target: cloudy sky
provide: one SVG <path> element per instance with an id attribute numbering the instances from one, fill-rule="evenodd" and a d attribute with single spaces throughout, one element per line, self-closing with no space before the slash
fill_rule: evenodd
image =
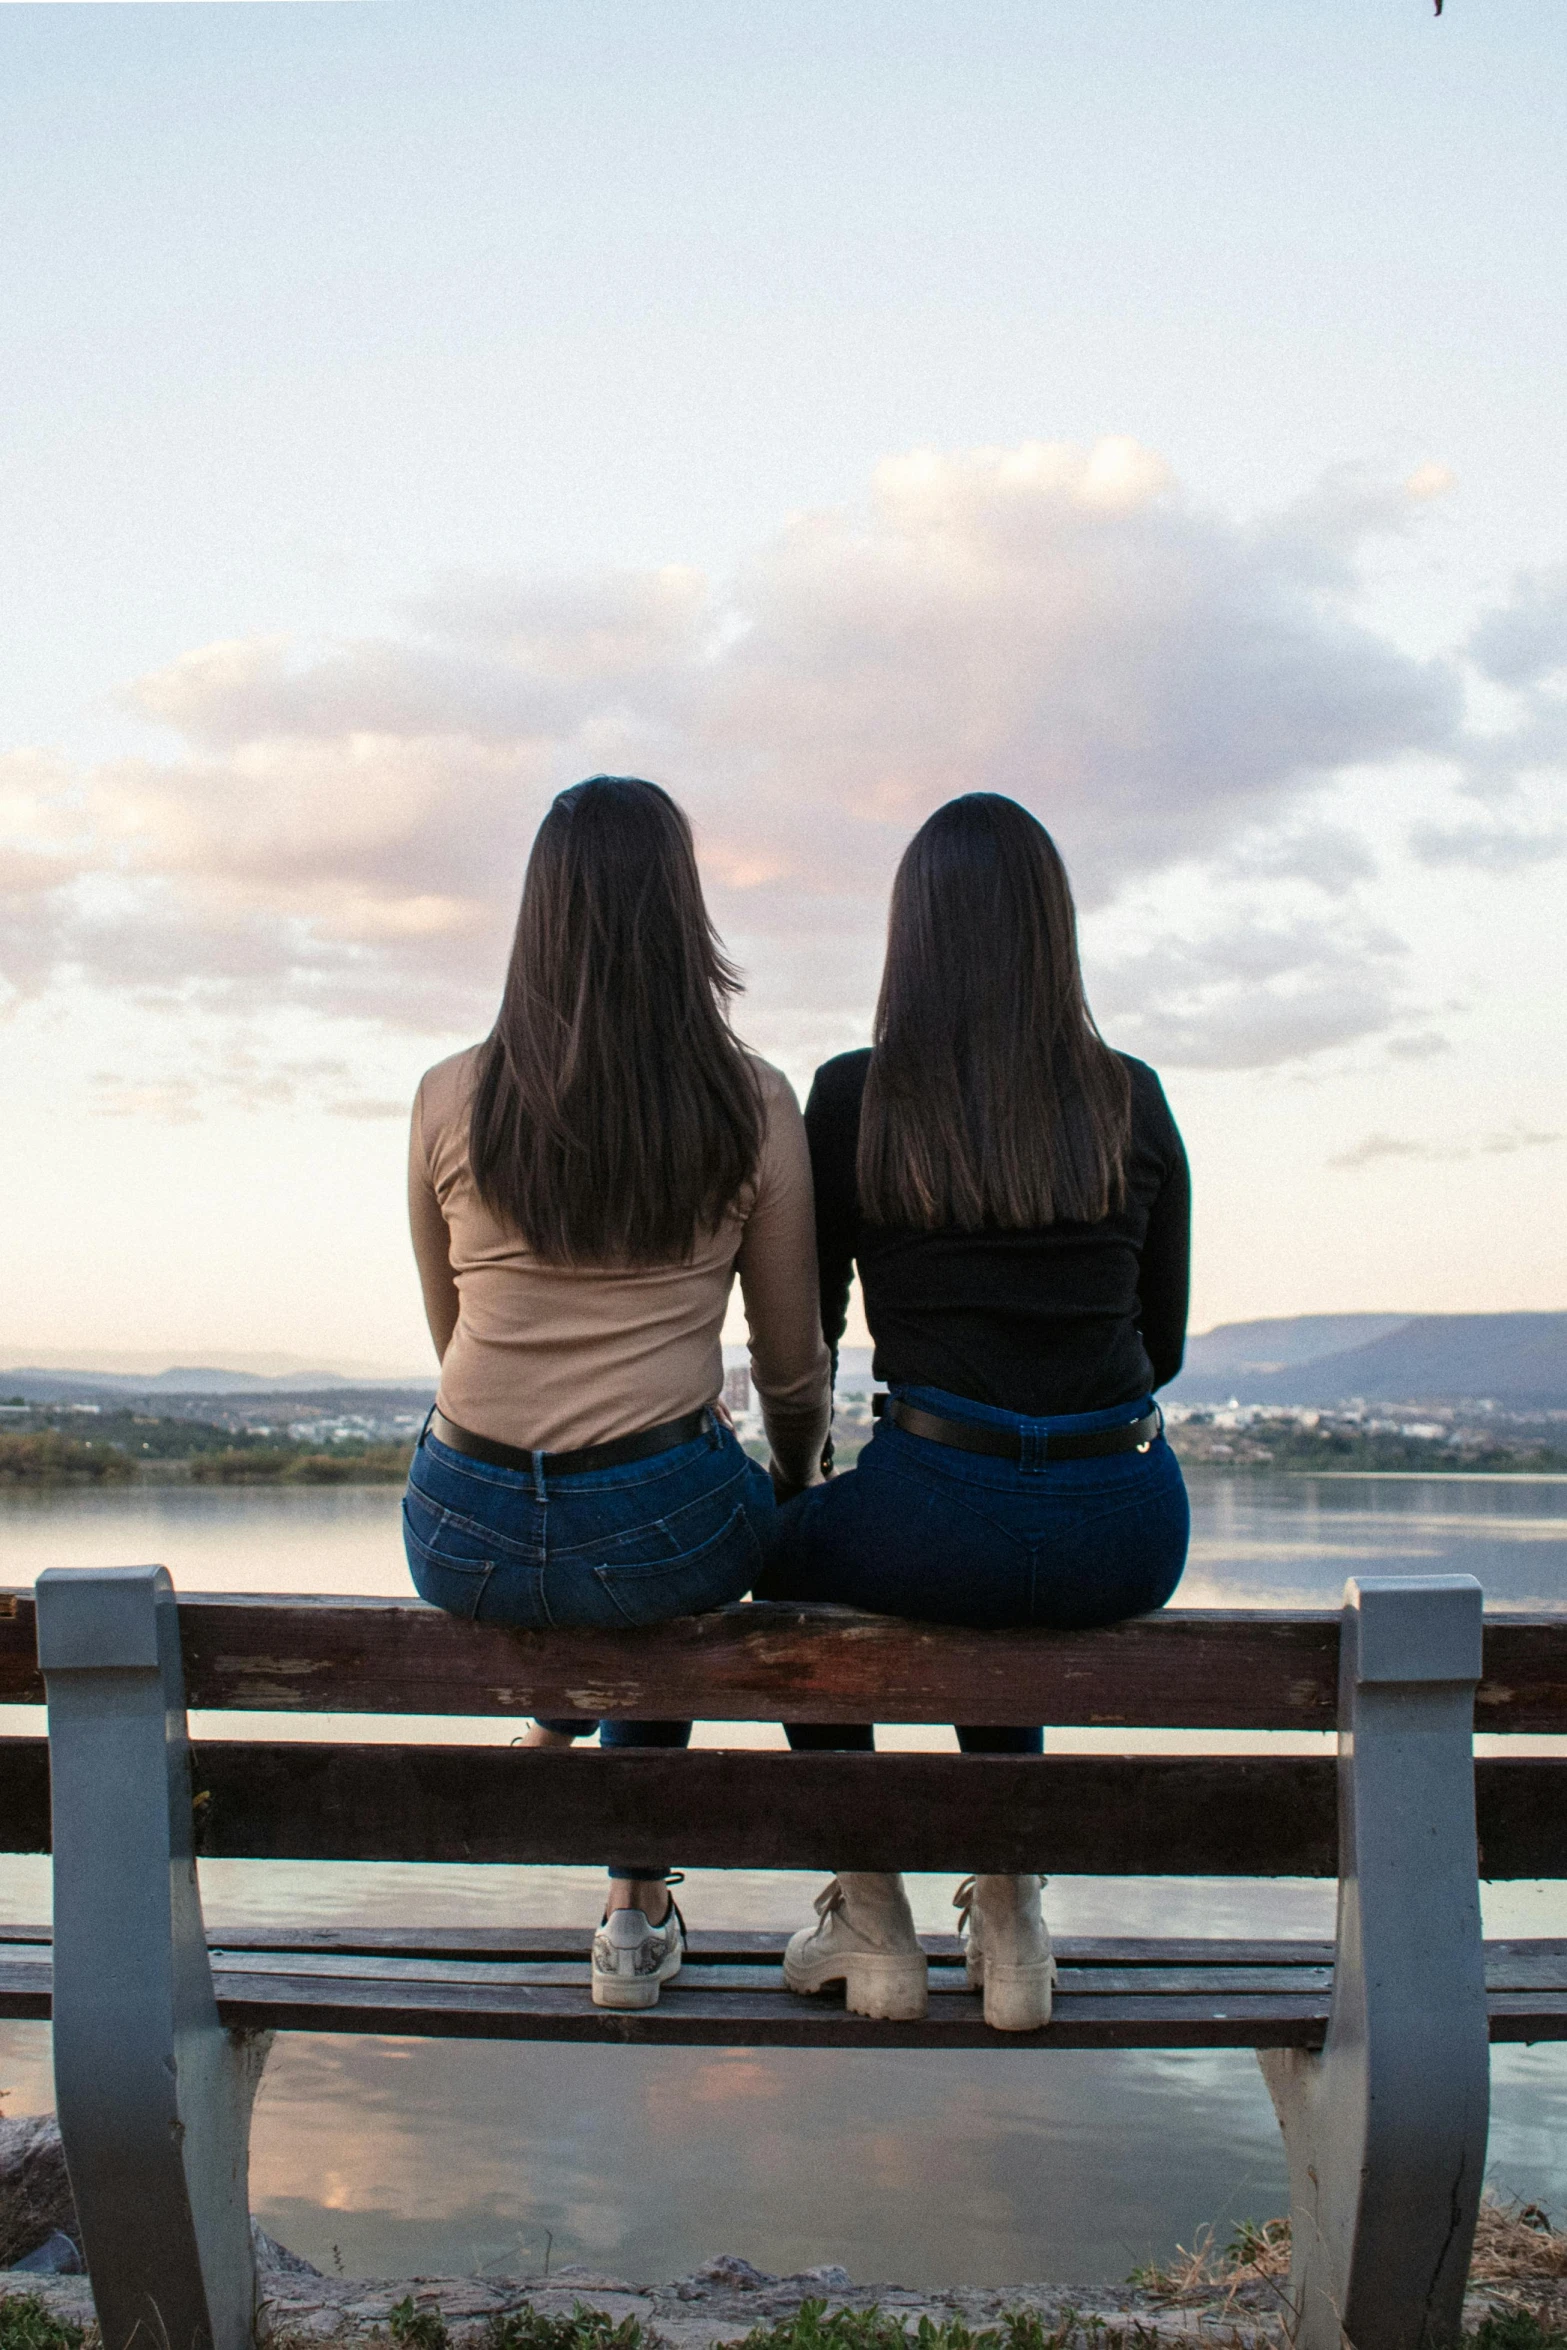
<path id="1" fill-rule="evenodd" d="M 1567 43 L 1547 0 L 1233 0 L 875 0 L 742 11 L 723 0 L 7 5 L 0 26 L 0 1061 L 5 1073 L 0 1361 L 296 1358 L 396 1371 L 429 1360 L 402 1223 L 405 1107 L 421 1069 L 488 1026 L 529 837 L 552 791 L 597 768 L 650 773 L 690 807 L 718 920 L 751 977 L 741 1027 L 796 1079 L 866 1034 L 891 868 L 912 827 L 956 790 L 1011 791 L 1057 833 L 1079 889 L 1093 1003 L 1108 1036 L 1158 1065 L 1192 1147 L 1199 1205 L 1194 1325 L 1269 1313 L 1565 1306 L 1562 926 L 1567 742 Z"/>

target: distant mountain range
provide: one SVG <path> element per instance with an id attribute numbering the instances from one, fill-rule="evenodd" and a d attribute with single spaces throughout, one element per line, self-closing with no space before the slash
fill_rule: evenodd
<path id="1" fill-rule="evenodd" d="M 1225 1402 L 1325 1405 L 1353 1402 L 1457 1403 L 1491 1400 L 1510 1409 L 1567 1408 L 1567 1312 L 1519 1313 L 1439 1316 L 1310 1316 L 1227 1324 L 1188 1340 L 1184 1369 L 1165 1394 L 1181 1402 Z"/>
<path id="2" fill-rule="evenodd" d="M 1460 1403 L 1490 1399 L 1509 1409 L 1567 1408 L 1567 1312 L 1437 1316 L 1368 1315 L 1302 1316 L 1222 1325 L 1188 1340 L 1184 1371 L 1165 1393 L 1175 1401 L 1320 1405 L 1351 1402 Z M 0 1399 L 17 1394 L 29 1401 L 206 1396 L 433 1394 L 435 1376 L 372 1379 L 312 1369 L 271 1376 L 218 1367 L 175 1366 L 152 1375 L 31 1367 L 0 1369 Z M 870 1386 L 870 1349 L 846 1346 L 840 1353 L 839 1391 Z M 746 1349 L 729 1345 L 725 1363 L 746 1361 Z"/>
<path id="3" fill-rule="evenodd" d="M 365 1378 L 318 1370 L 268 1376 L 218 1367 L 175 1366 L 156 1373 L 110 1373 L 87 1369 L 24 1367 L 0 1369 L 0 1399 L 15 1394 L 29 1401 L 71 1401 L 78 1398 L 218 1396 L 321 1395 L 329 1392 L 434 1394 L 435 1377 Z"/>

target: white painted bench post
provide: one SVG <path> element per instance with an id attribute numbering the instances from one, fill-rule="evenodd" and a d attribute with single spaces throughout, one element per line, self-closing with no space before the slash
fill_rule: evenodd
<path id="1" fill-rule="evenodd" d="M 216 2010 L 193 1854 L 191 1781 L 176 1600 L 166 1569 L 48 1570 L 37 1581 L 38 1651 L 47 1686 L 52 1792 L 54 1909 L 53 2035 L 58 2118 L 105 2350 L 244 2350 L 256 2340 L 257 2289 L 247 2200 L 250 2111 L 266 2054 L 266 2036 L 226 2033 Z"/>
<path id="2" fill-rule="evenodd" d="M 1487 2146 L 1489 2051 L 1479 1901 L 1472 1742 L 1474 1688 L 1481 1674 L 1483 1592 L 1472 1576 L 1351 1579 L 1346 1587 L 1340 1664 L 1338 1928 L 1331 2012 L 1324 2051 L 1266 2050 L 1259 2057 L 1283 2131 L 1290 2163 L 1296 2350 L 1442 2350 L 1457 2342 Z"/>

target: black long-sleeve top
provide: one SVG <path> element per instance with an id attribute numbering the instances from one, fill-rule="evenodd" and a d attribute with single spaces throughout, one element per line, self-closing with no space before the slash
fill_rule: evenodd
<path id="1" fill-rule="evenodd" d="M 1188 1299 L 1190 1188 L 1185 1149 L 1154 1070 L 1120 1055 L 1131 1079 L 1131 1138 L 1124 1205 L 1095 1224 L 1062 1222 L 1040 1229 L 923 1232 L 872 1227 L 861 1216 L 855 1179 L 860 1107 L 871 1054 L 864 1050 L 830 1060 L 817 1072 L 805 1113 L 813 1170 L 824 1334 L 835 1355 L 844 1329 L 853 1267 L 858 1263 L 868 1323 L 875 1343 L 874 1375 L 888 1384 L 929 1386 L 1029 1417 L 1088 1412 L 1136 1400 L 1174 1377 L 1182 1362 Z"/>

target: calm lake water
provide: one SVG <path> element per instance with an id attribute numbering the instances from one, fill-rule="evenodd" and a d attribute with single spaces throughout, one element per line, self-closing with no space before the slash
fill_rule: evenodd
<path id="1" fill-rule="evenodd" d="M 545 2252 L 633 2278 L 670 2277 L 723 2250 L 777 2272 L 840 2261 L 857 2277 L 922 2283 L 1116 2279 L 1210 2223 L 1220 2229 L 1285 2208 L 1285 2169 L 1272 2112 L 1250 2054 L 977 2051 L 952 2055 L 591 2049 L 289 2036 L 277 2042 L 255 2118 L 252 2201 L 265 2227 L 324 2268 L 385 2275 L 540 2267 Z M 1180 1605 L 1333 1605 L 1351 1573 L 1474 1572 L 1493 1607 L 1567 1606 L 1567 1480 L 1272 1476 L 1193 1475 L 1194 1540 Z M 162 1561 L 182 1588 L 394 1592 L 405 1589 L 395 1490 L 148 1489 L 0 1497 L 0 1585 L 23 1585 L 45 1566 Z M 212 1922 L 590 1922 L 600 1893 L 595 1871 L 216 1863 L 202 1866 Z M 1058 1932 L 1331 1933 L 1333 1888 L 1310 1883 L 1078 1878 L 1054 1881 L 1046 1905 Z M 1567 2048 L 1495 2052 L 1491 2174 L 1500 2189 L 1567 2206 Z M 819 1877 L 697 1871 L 681 1897 L 693 1923 L 806 1923 Z M 0 2090 L 12 2114 L 52 2105 L 46 2027 L 0 2024 Z M 1567 1933 L 1567 1887 L 1495 1887 L 1486 1898 L 1490 1932 Z M 0 1856 L 0 1906 L 12 1922 L 48 1915 L 48 1863 Z M 950 1882 L 916 1877 L 909 1886 L 922 1927 L 949 1926 Z M 703 1744 L 772 1743 L 781 1733 L 710 1725 Z M 1056 1749 L 1132 1744 L 1122 1733 L 1059 1733 Z M 1138 1742 L 1213 1750 L 1252 1741 L 1191 1734 Z M 947 1732 L 899 1731 L 884 1744 L 947 1746 Z M 37 1715 L 0 1708 L 0 1729 L 37 1731 Z M 414 1726 L 389 1720 L 360 1730 L 405 1737 Z M 505 1725 L 474 1723 L 475 1738 L 506 1736 Z M 244 1718 L 275 1737 L 277 1717 Z"/>

